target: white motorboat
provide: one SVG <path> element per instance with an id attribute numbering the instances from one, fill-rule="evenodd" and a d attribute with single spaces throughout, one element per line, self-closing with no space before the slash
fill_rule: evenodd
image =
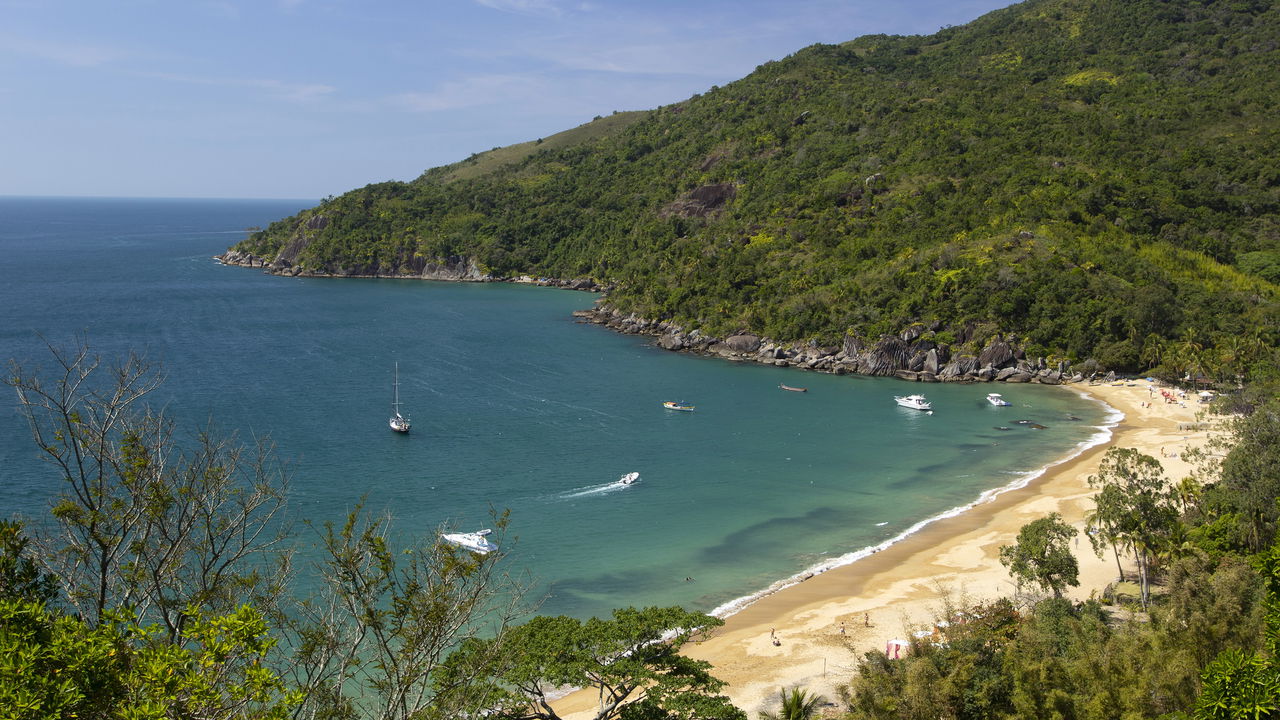
<path id="1" fill-rule="evenodd" d="M 636 483 L 640 478 L 639 472 L 633 471 L 622 476 L 616 483 L 624 486 L 629 485 Z"/>
<path id="2" fill-rule="evenodd" d="M 389 425 L 392 430 L 401 433 L 408 433 L 410 429 L 411 425 L 410 419 L 402 415 L 399 410 L 400 404 L 398 398 L 398 363 L 395 364 L 395 374 L 393 384 L 393 414 L 389 420 Z"/>
<path id="3" fill-rule="evenodd" d="M 986 396 L 986 398 L 993 406 L 1009 406 L 1012 404 L 1004 399 L 1000 393 L 991 393 Z"/>
<path id="4" fill-rule="evenodd" d="M 498 546 L 486 538 L 493 532 L 490 528 L 468 533 L 460 533 L 442 534 L 441 539 L 451 544 L 478 554 L 484 554 L 498 550 Z"/>
<path id="5" fill-rule="evenodd" d="M 895 400 L 897 404 L 903 407 L 927 411 L 931 411 L 931 404 L 927 401 L 923 395 L 915 394 L 906 396 L 895 396 Z"/>

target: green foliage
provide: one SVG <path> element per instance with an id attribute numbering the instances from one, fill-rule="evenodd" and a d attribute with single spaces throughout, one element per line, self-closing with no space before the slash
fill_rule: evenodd
<path id="1" fill-rule="evenodd" d="M 35 602 L 48 602 L 55 598 L 57 591 L 54 579 L 40 569 L 35 559 L 27 550 L 31 540 L 24 534 L 22 523 L 8 520 L 0 520 L 0 599 L 8 599 Z"/>
<path id="2" fill-rule="evenodd" d="M 817 715 L 822 705 L 826 703 L 826 698 L 820 695 L 812 694 L 805 690 L 795 686 L 789 691 L 779 690 L 779 710 L 775 712 L 770 711 L 761 713 L 761 719 L 766 720 L 809 720 Z"/>
<path id="3" fill-rule="evenodd" d="M 186 720 L 253 717 L 265 720 L 286 718 L 300 699 L 299 694 L 287 691 L 282 680 L 262 663 L 274 644 L 260 615 L 247 605 L 228 615 L 207 618 L 194 611 L 190 645 L 180 646 L 164 641 L 160 627 L 142 628 L 123 615 L 113 615 L 111 621 L 92 627 L 78 619 L 49 609 L 42 603 L 10 598 L 0 600 L 0 704 L 7 718 L 26 719 L 65 717 L 120 718 L 126 720 Z"/>
<path id="4" fill-rule="evenodd" d="M 1000 560 L 1018 581 L 1019 585 L 1033 584 L 1053 593 L 1054 597 L 1060 597 L 1064 588 L 1078 586 L 1078 564 L 1070 548 L 1070 539 L 1077 534 L 1076 529 L 1064 523 L 1058 513 L 1052 513 L 1048 516 L 1035 520 L 1022 527 L 1013 546 L 1000 547 Z"/>
<path id="5" fill-rule="evenodd" d="M 720 619 L 676 607 L 664 608 L 616 609 L 611 620 L 594 618 L 584 621 L 562 616 L 541 616 L 511 630 L 504 639 L 502 653 L 492 652 L 493 641 L 473 639 L 448 658 L 450 668 L 475 668 L 477 657 L 490 657 L 488 682 L 471 684 L 475 708 L 495 708 L 490 717 L 555 720 L 558 716 L 548 703 L 549 694 L 564 686 L 595 689 L 601 699 L 594 720 L 620 719 L 624 720 L 721 718 L 729 720 L 746 716 L 717 693 L 724 685 L 711 675 L 709 663 L 689 659 L 678 652 L 685 643 L 705 631 L 723 624 Z"/>
<path id="6" fill-rule="evenodd" d="M 1232 434 L 1236 447 L 1223 462 L 1221 474 L 1221 485 L 1230 491 L 1231 508 L 1240 520 L 1242 531 L 1249 548 L 1258 551 L 1271 545 L 1276 537 L 1276 523 L 1280 513 L 1276 500 L 1280 495 L 1280 401 L 1272 400 L 1249 415 L 1236 421 Z"/>
<path id="7" fill-rule="evenodd" d="M 102 623 L 111 611 L 128 608 L 144 622 L 163 625 L 170 641 L 182 644 L 193 608 L 207 615 L 224 615 L 249 602 L 269 610 L 283 583 L 277 572 L 288 564 L 288 553 L 279 547 L 284 528 L 275 520 L 285 501 L 285 479 L 265 443 L 250 451 L 207 430 L 198 432 L 188 448 L 178 449 L 172 420 L 146 406 L 145 398 L 160 382 L 158 373 L 135 354 L 110 369 L 83 344 L 69 352 L 50 348 L 57 372 L 49 380 L 15 365 L 5 383 L 14 388 L 38 449 L 62 481 L 54 497 L 51 527 L 40 539 L 41 551 L 35 558 L 60 586 L 63 601 L 90 624 Z"/>
<path id="8" fill-rule="evenodd" d="M 1090 519 L 1091 539 L 1100 557 L 1102 552 L 1101 540 L 1110 543 L 1118 554 L 1121 547 L 1130 550 L 1136 559 L 1141 580 L 1141 602 L 1146 607 L 1150 594 L 1149 577 L 1153 563 L 1177 550 L 1174 540 L 1178 526 L 1177 496 L 1168 485 L 1163 468 L 1158 460 L 1132 449 L 1111 447 L 1103 457 L 1097 474 L 1088 478 L 1090 486 L 1101 490 L 1094 498 L 1095 510 Z"/>
<path id="9" fill-rule="evenodd" d="M 1078 360 L 1100 352 L 1107 367 L 1134 371 L 1189 332 L 1201 347 L 1180 369 L 1204 368 L 1229 381 L 1276 366 L 1276 258 L 1280 252 L 1280 175 L 1271 159 L 1280 156 L 1280 10 L 1274 4 L 1145 0 L 1030 0 L 930 36 L 862 38 L 838 45 L 813 45 L 723 88 L 605 125 L 606 117 L 565 135 L 489 153 L 405 182 L 382 183 L 351 191 L 253 234 L 237 248 L 317 272 L 386 274 L 417 273 L 425 264 L 469 257 L 496 274 L 589 277 L 615 287 L 608 301 L 619 309 L 722 335 L 748 328 L 785 341 L 878 335 L 922 320 L 959 335 L 970 323 L 988 322 L 1045 353 Z M 1222 359 L 1221 346 L 1260 330 L 1262 344 Z M 708 189 L 726 186 L 734 192 L 707 203 Z"/>
<path id="10" fill-rule="evenodd" d="M 321 589 L 295 606 L 283 631 L 295 651 L 287 674 L 304 692 L 303 715 L 314 717 L 407 720 L 426 716 L 457 717 L 466 714 L 457 708 L 473 696 L 465 686 L 492 659 L 487 653 L 505 652 L 504 631 L 509 617 L 518 611 L 519 589 L 496 572 L 504 552 L 477 555 L 434 538 L 398 550 L 391 537 L 389 518 L 369 517 L 361 505 L 352 510 L 343 524 L 325 523 L 321 529 Z M 446 669 L 442 660 L 454 647 L 482 634 L 488 638 L 485 651 Z M 493 519 L 500 536 L 508 523 L 505 513 Z"/>
<path id="11" fill-rule="evenodd" d="M 1267 590 L 1266 611 L 1266 655 L 1235 648 L 1224 650 L 1206 666 L 1202 675 L 1203 690 L 1195 705 L 1193 717 L 1197 720 L 1213 720 L 1241 718 L 1263 718 L 1275 716 L 1280 709 L 1280 663 L 1277 659 L 1277 653 L 1280 649 L 1280 545 L 1272 545 L 1255 560 Z"/>
<path id="12" fill-rule="evenodd" d="M 1007 600 L 940 617 L 934 637 L 914 643 L 908 656 L 895 661 L 878 652 L 867 654 L 845 697 L 852 718 L 936 718 L 1047 717 L 1096 720 L 1115 718 L 1274 718 L 1280 702 L 1280 542 L 1255 555 L 1248 545 L 1250 526 L 1240 509 L 1276 505 L 1280 468 L 1269 465 L 1275 400 L 1230 423 L 1227 441 L 1210 449 L 1225 451 L 1223 462 L 1202 469 L 1203 491 L 1186 482 L 1170 487 L 1157 460 L 1128 449 L 1109 450 L 1091 484 L 1100 491 L 1088 526 L 1100 552 L 1110 543 L 1160 578 L 1163 592 L 1150 595 L 1146 613 L 1116 613 L 1092 601 L 1076 604 L 1055 597 L 1036 604 L 1026 616 L 1017 615 Z M 1264 521 L 1257 537 L 1269 535 Z"/>
<path id="13" fill-rule="evenodd" d="M 1206 667 L 1204 675 L 1205 690 L 1197 702 L 1193 717 L 1197 720 L 1233 720 L 1271 717 L 1280 707 L 1280 673 L 1264 658 L 1255 654 L 1247 654 L 1238 650 L 1227 650 Z"/>

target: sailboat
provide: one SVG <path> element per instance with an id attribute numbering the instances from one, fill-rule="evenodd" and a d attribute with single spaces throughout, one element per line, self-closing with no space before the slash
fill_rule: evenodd
<path id="1" fill-rule="evenodd" d="M 409 418 L 401 415 L 399 409 L 400 403 L 398 397 L 398 362 L 395 365 L 395 373 L 393 385 L 393 415 L 389 420 L 389 426 L 394 431 L 402 433 L 408 433 L 410 429 L 411 423 Z"/>

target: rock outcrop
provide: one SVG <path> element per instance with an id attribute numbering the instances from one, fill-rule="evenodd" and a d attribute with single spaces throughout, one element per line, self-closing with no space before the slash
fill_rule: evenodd
<path id="1" fill-rule="evenodd" d="M 655 335 L 657 346 L 667 350 L 710 354 L 732 360 L 806 369 L 822 372 L 893 377 L 916 382 L 993 382 L 1057 384 L 1082 381 L 1085 376 L 1063 362 L 1051 369 L 1042 357 L 1032 361 L 1023 358 L 1015 340 L 1002 337 L 993 338 L 976 354 L 953 354 L 951 348 L 927 338 L 928 330 L 917 324 L 896 335 L 886 335 L 873 342 L 850 336 L 838 347 L 781 344 L 751 333 L 741 333 L 722 338 L 707 337 L 698 331 L 687 332 L 672 323 L 648 320 L 632 314 L 625 314 L 605 306 L 573 313 L 580 321 L 603 325 L 622 333 Z"/>

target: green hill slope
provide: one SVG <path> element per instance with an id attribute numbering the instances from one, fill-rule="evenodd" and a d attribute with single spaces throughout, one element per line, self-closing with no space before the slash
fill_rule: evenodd
<path id="1" fill-rule="evenodd" d="M 779 340 L 836 343 L 845 335 L 870 338 L 921 322 L 941 342 L 1015 333 L 1031 354 L 1098 358 L 1112 368 L 1140 369 L 1183 347 L 1246 369 L 1274 346 L 1280 257 L 1280 13 L 1270 0 L 1031 0 L 927 37 L 867 36 L 839 46 L 813 46 L 687 101 L 619 119 L 602 118 L 559 141 L 524 146 L 428 172 L 413 182 L 371 184 L 257 232 L 235 248 L 293 270 L 339 274 L 417 274 L 426 263 L 470 261 L 494 276 L 588 277 L 614 287 L 608 302 L 618 309 L 720 335 L 747 329 Z"/>

